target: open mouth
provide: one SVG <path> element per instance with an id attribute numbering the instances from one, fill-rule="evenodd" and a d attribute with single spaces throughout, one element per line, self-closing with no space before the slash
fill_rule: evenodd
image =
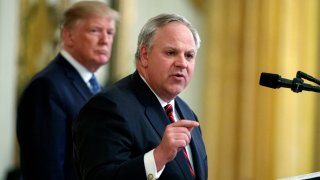
<path id="1" fill-rule="evenodd" d="M 179 80 L 186 78 L 185 77 L 183 74 L 179 73 L 175 74 L 172 76 L 176 79 L 180 79 Z"/>

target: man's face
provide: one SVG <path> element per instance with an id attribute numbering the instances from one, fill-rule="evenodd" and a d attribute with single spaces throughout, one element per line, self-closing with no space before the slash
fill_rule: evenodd
<path id="1" fill-rule="evenodd" d="M 106 64 L 109 60 L 111 56 L 112 47 L 115 30 L 115 22 L 107 17 L 92 17 L 87 19 L 78 21 L 74 26 L 69 29 L 65 30 L 67 34 L 64 37 L 64 45 L 67 51 L 78 61 L 83 65 L 90 71 L 93 72 L 97 70 L 101 65 Z"/>
<path id="2" fill-rule="evenodd" d="M 156 33 L 153 40 L 153 45 L 150 51 L 148 53 L 146 48 L 142 48 L 141 53 L 142 51 L 141 64 L 145 72 L 143 73 L 146 80 L 151 87 L 160 98 L 166 101 L 170 101 L 181 92 L 183 91 L 190 81 L 193 74 L 195 64 L 196 48 L 195 42 L 191 31 L 183 24 L 176 22 L 172 22 L 159 29 Z"/>

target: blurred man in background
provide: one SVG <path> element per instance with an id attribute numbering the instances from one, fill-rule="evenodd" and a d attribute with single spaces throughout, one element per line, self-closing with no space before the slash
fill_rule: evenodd
<path id="1" fill-rule="evenodd" d="M 59 53 L 47 67 L 33 77 L 21 95 L 18 106 L 17 119 L 17 134 L 21 152 L 21 169 L 23 179 L 29 179 L 33 180 L 38 179 L 49 180 L 76 179 L 76 173 L 73 164 L 73 160 L 72 135 L 71 130 L 72 124 L 81 107 L 96 93 L 100 91 L 101 87 L 96 80 L 94 73 L 103 65 L 107 63 L 110 59 L 114 35 L 116 30 L 116 24 L 118 20 L 118 13 L 102 2 L 96 1 L 79 1 L 66 10 L 63 15 L 61 25 L 61 49 Z"/>

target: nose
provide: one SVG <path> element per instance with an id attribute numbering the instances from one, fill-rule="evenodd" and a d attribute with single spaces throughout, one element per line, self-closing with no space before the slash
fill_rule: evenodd
<path id="1" fill-rule="evenodd" d="M 175 62 L 175 66 L 182 68 L 187 68 L 188 64 L 188 62 L 185 56 L 183 55 L 179 55 L 181 56 L 178 56 Z"/>
<path id="2" fill-rule="evenodd" d="M 104 32 L 103 34 L 102 32 L 100 39 L 100 43 L 104 45 L 108 45 L 110 42 L 111 44 L 112 38 L 113 37 L 106 32 Z"/>

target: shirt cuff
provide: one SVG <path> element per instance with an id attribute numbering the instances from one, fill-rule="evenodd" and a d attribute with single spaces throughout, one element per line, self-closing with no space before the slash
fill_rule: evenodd
<path id="1" fill-rule="evenodd" d="M 158 173 L 157 170 L 156 165 L 153 153 L 154 151 L 154 149 L 148 152 L 144 155 L 144 162 L 146 174 L 147 180 L 155 180 L 159 178 L 163 171 L 165 167 L 165 165 Z"/>

